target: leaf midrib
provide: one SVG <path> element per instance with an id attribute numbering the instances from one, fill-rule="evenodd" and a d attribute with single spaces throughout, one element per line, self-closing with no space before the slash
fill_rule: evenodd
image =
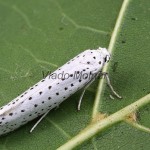
<path id="1" fill-rule="evenodd" d="M 112 34 L 111 38 L 109 43 L 108 50 L 110 53 L 111 55 L 114 51 L 114 47 L 119 33 L 119 31 L 121 27 L 122 21 L 123 23 L 123 18 L 129 4 L 130 0 L 124 0 L 122 4 L 121 8 L 119 12 L 119 14 L 116 20 L 116 21 Z M 103 91 L 105 86 L 104 81 L 105 81 L 103 77 L 99 82 L 97 90 L 96 95 L 94 102 L 92 113 L 91 120 L 93 119 L 95 115 L 99 112 L 102 99 Z M 108 72 L 109 64 L 106 64 L 103 69 L 102 71 L 104 72 Z"/>

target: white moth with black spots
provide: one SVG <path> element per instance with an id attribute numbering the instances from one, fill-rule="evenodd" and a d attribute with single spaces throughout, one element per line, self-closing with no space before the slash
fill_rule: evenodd
<path id="1" fill-rule="evenodd" d="M 84 94 L 86 88 L 93 82 L 96 77 L 100 75 L 104 75 L 108 84 L 115 95 L 120 98 L 120 97 L 113 89 L 110 83 L 107 73 L 102 73 L 102 69 L 106 62 L 108 62 L 110 58 L 110 55 L 106 48 L 99 48 L 96 50 L 87 50 L 81 53 L 77 56 L 72 59 L 42 80 L 16 98 L 6 105 L 0 108 L 0 135 L 2 135 L 12 131 L 32 120 L 39 116 L 42 116 L 38 122 L 33 127 L 30 132 L 32 132 L 37 125 L 46 115 L 52 109 L 58 106 L 62 102 L 77 91 L 82 88 L 84 89 L 80 98 L 78 106 L 78 110 L 80 110 L 81 101 Z M 65 77 L 57 78 L 53 75 L 58 75 L 63 72 Z M 91 75 L 95 75 L 92 78 Z"/>

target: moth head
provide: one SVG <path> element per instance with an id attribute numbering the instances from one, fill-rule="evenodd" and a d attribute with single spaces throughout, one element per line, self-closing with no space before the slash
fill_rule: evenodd
<path id="1" fill-rule="evenodd" d="M 105 63 L 109 62 L 111 56 L 110 55 L 110 54 L 106 48 L 102 48 L 100 47 L 97 49 L 101 51 L 100 52 L 104 60 L 104 64 Z"/>

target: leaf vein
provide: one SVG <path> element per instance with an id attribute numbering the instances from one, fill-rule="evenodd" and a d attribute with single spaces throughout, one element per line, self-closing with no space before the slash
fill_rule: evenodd
<path id="1" fill-rule="evenodd" d="M 104 34 L 105 35 L 109 35 L 110 33 L 106 31 L 96 29 L 88 26 L 84 26 L 80 25 L 77 23 L 66 14 L 63 10 L 59 3 L 55 1 L 50 1 L 52 2 L 56 5 L 60 12 L 63 17 L 62 19 L 62 23 L 66 25 L 67 25 L 67 24 L 63 22 L 64 17 L 65 18 L 74 25 L 76 29 L 82 29 L 94 32 L 95 33 Z"/>
<path id="2" fill-rule="evenodd" d="M 110 41 L 108 48 L 109 52 L 112 53 L 112 51 L 113 51 L 116 40 L 121 26 L 123 18 L 129 4 L 130 0 L 124 0 L 121 7 L 119 14 L 117 18 L 116 23 L 114 27 L 112 35 Z M 90 118 L 94 118 L 94 116 L 98 113 L 100 104 L 101 104 L 101 98 L 103 93 L 104 85 L 105 85 L 104 78 L 102 78 L 99 82 L 95 99 L 92 113 L 92 117 Z M 108 63 L 103 69 L 103 72 L 107 72 L 109 67 Z"/>
<path id="3" fill-rule="evenodd" d="M 63 130 L 60 126 L 50 119 L 48 118 L 46 118 L 47 121 L 51 123 L 54 127 L 60 131 L 62 135 L 63 135 L 68 139 L 72 138 L 71 137 L 68 133 Z"/>
<path id="4" fill-rule="evenodd" d="M 49 65 L 55 67 L 59 67 L 57 65 L 43 60 L 38 59 L 33 53 L 26 48 L 24 48 L 24 47 L 20 45 L 21 48 L 27 53 L 38 63 Z"/>
<path id="5" fill-rule="evenodd" d="M 12 9 L 20 15 L 25 21 L 29 28 L 32 28 L 32 26 L 29 19 L 26 14 L 15 5 L 14 6 L 13 4 Z"/>

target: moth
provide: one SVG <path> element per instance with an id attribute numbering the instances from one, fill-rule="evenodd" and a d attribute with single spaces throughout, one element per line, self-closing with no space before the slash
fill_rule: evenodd
<path id="1" fill-rule="evenodd" d="M 16 129 L 30 121 L 40 116 L 42 117 L 38 121 L 33 127 L 30 131 L 31 133 L 38 124 L 49 112 L 52 109 L 59 106 L 63 101 L 79 90 L 83 88 L 83 91 L 79 100 L 78 106 L 78 110 L 80 110 L 81 102 L 85 91 L 92 82 L 99 76 L 105 76 L 108 84 L 112 91 L 117 97 L 121 98 L 114 90 L 110 83 L 110 81 L 107 73 L 102 73 L 102 69 L 106 63 L 110 60 L 110 55 L 106 48 L 99 48 L 95 50 L 86 50 L 81 53 L 72 59 L 52 73 L 31 87 L 23 93 L 4 106 L 0 107 L 0 135 L 8 133 Z M 63 72 L 63 76 L 56 77 L 56 76 L 61 74 Z M 55 78 L 54 77 L 55 74 Z"/>

